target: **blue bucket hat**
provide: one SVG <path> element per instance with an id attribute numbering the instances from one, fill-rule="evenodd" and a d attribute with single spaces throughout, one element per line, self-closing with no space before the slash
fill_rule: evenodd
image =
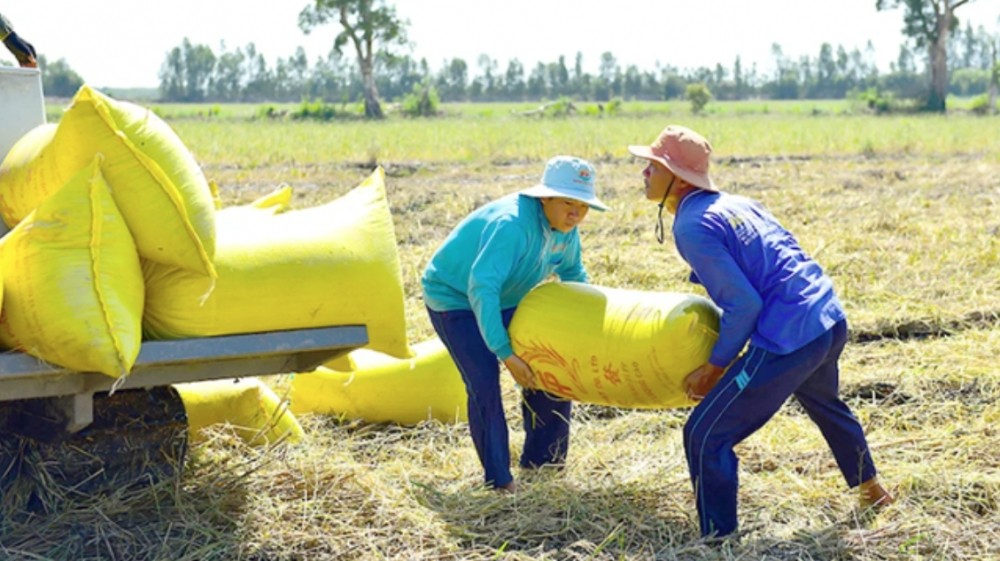
<path id="1" fill-rule="evenodd" d="M 555 156 L 548 161 L 540 183 L 521 192 L 521 194 L 534 198 L 557 197 L 573 199 L 584 203 L 596 210 L 602 211 L 609 210 L 607 206 L 596 197 L 595 191 L 596 173 L 592 165 L 585 160 L 570 156 Z"/>

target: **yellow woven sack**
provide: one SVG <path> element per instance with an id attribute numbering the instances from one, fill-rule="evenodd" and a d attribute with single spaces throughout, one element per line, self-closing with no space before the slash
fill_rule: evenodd
<path id="1" fill-rule="evenodd" d="M 251 202 L 249 206 L 260 209 L 269 209 L 276 213 L 283 212 L 289 209 L 293 192 L 291 186 L 286 184 L 282 184 L 273 191 Z"/>
<path id="2" fill-rule="evenodd" d="M 80 165 L 62 165 L 69 160 L 59 158 L 57 153 L 49 149 L 57 132 L 57 125 L 53 123 L 46 123 L 37 126 L 26 133 L 15 142 L 0 165 L 0 216 L 8 227 L 13 227 L 38 206 L 39 197 L 46 197 L 66 183 L 69 178 L 79 171 Z M 44 186 L 44 194 L 40 195 L 35 191 L 36 186 Z M 25 202 L 24 198 L 31 198 L 30 202 Z"/>
<path id="3" fill-rule="evenodd" d="M 183 270 L 154 263 L 144 263 L 147 292 L 144 328 L 150 338 L 167 339 L 339 325 L 366 324 L 370 341 L 368 348 L 399 357 L 411 357 L 407 342 L 402 282 L 394 228 L 385 195 L 383 171 L 378 169 L 363 183 L 343 196 L 324 205 L 273 215 L 267 211 L 218 213 L 217 285 L 211 295 L 202 301 L 210 280 Z"/>
<path id="4" fill-rule="evenodd" d="M 239 220 L 252 220 L 261 213 L 274 215 L 290 210 L 291 199 L 293 192 L 290 186 L 283 184 L 272 191 L 246 204 L 225 207 L 219 209 L 216 220 L 232 222 Z M 248 213 L 250 218 L 236 218 L 235 213 Z"/>
<path id="5" fill-rule="evenodd" d="M 105 157 L 102 172 L 129 227 L 141 257 L 212 276 L 215 238 L 215 210 L 211 189 L 195 159 L 169 125 L 149 110 L 134 104 L 109 98 L 87 86 L 82 86 L 56 128 L 44 125 L 19 139 L 0 168 L 0 211 L 9 226 L 16 224 L 100 153 Z"/>
<path id="6" fill-rule="evenodd" d="M 20 223 L 0 241 L 0 262 L 5 283 L 4 303 L 0 317 L 0 341 L 9 348 L 22 350 L 43 360 L 77 371 L 100 372 L 118 378 L 131 370 L 140 348 L 144 293 L 141 269 L 133 240 L 100 172 L 99 156 Z"/>
<path id="7" fill-rule="evenodd" d="M 540 389 L 575 401 L 628 408 L 669 408 L 693 405 L 683 390 L 683 378 L 707 360 L 718 336 L 719 318 L 717 308 L 707 299 L 694 295 L 614 289 L 576 283 L 548 283 L 535 288 L 520 303 L 509 327 L 513 350 L 533 368 Z"/>
<path id="8" fill-rule="evenodd" d="M 376 352 L 363 349 L 349 353 L 352 371 L 339 371 L 320 366 L 315 372 L 295 375 L 291 382 L 290 407 L 293 412 L 329 414 L 372 422 L 390 422 L 410 426 L 432 418 L 442 422 L 467 421 L 467 394 L 459 372 L 443 343 L 437 337 L 413 345 L 414 358 L 398 359 Z"/>
<path id="9" fill-rule="evenodd" d="M 285 438 L 292 442 L 300 442 L 305 434 L 295 417 L 273 391 L 257 379 L 245 378 L 238 381 L 229 379 L 173 385 L 182 399 L 188 419 L 189 437 L 192 442 L 205 441 L 204 429 L 215 425 L 230 424 L 244 442 L 254 445 L 265 445 Z"/>

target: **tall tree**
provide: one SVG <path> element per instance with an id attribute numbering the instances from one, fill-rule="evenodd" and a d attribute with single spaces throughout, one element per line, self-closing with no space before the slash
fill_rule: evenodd
<path id="1" fill-rule="evenodd" d="M 947 48 L 950 33 L 957 27 L 958 22 L 954 15 L 955 10 L 973 0 L 876 0 L 876 9 L 880 11 L 895 8 L 901 5 L 905 8 L 903 33 L 915 41 L 917 48 L 928 48 L 931 77 L 930 91 L 926 103 L 926 109 L 933 111 L 945 112 L 948 81 Z"/>
<path id="2" fill-rule="evenodd" d="M 379 49 L 385 49 L 391 45 L 403 45 L 407 43 L 405 29 L 409 22 L 398 19 L 394 7 L 386 5 L 384 0 L 314 0 L 314 4 L 306 7 L 299 13 L 299 27 L 307 34 L 314 28 L 333 20 L 338 21 L 342 29 L 335 39 L 333 49 L 339 53 L 350 42 L 356 53 L 361 74 L 365 101 L 365 115 L 370 118 L 382 118 L 383 114 L 374 76 L 375 54 Z"/>

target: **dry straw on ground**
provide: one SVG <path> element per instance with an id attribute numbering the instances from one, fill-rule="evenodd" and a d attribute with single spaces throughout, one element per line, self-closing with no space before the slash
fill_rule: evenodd
<path id="1" fill-rule="evenodd" d="M 521 493 L 501 495 L 480 488 L 481 473 L 465 425 L 378 426 L 317 416 L 303 417 L 308 443 L 251 449 L 223 428 L 191 451 L 184 477 L 173 483 L 74 500 L 52 513 L 5 512 L 0 523 L 0 559 L 230 560 L 397 559 L 455 560 L 838 559 L 1000 559 L 1000 374 L 995 366 L 1000 350 L 1000 240 L 1000 161 L 959 155 L 829 156 L 819 153 L 799 159 L 737 158 L 717 164 L 715 176 L 729 190 L 758 198 L 774 211 L 831 273 L 852 318 L 852 340 L 842 362 L 842 392 L 865 426 L 886 483 L 897 493 L 898 502 L 876 518 L 858 510 L 817 430 L 793 402 L 741 447 L 741 540 L 713 546 L 699 540 L 680 438 L 687 411 L 633 411 L 578 405 L 567 469 L 525 475 Z M 419 298 L 419 271 L 451 227 L 474 206 L 534 183 L 543 164 L 535 160 L 503 165 L 457 164 L 390 166 L 388 184 L 403 269 L 411 342 L 432 335 Z M 602 195 L 615 211 L 590 216 L 582 228 L 586 259 L 595 284 L 638 289 L 697 292 L 670 243 L 658 247 L 653 236 L 655 205 L 642 201 L 638 163 L 610 157 L 597 163 Z M 334 165 L 311 167 L 290 179 L 299 207 L 328 200 L 364 177 L 368 170 Z M 245 170 L 208 168 L 230 202 L 251 199 L 277 183 L 245 181 Z M 514 452 L 523 440 L 513 385 L 503 381 Z M 288 175 L 287 167 L 260 170 L 263 177 Z"/>

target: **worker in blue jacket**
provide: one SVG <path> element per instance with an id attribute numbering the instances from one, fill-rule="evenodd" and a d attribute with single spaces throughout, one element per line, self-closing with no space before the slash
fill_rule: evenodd
<path id="1" fill-rule="evenodd" d="M 794 238 L 761 204 L 748 198 L 721 192 L 708 174 L 712 145 L 698 133 L 684 127 L 667 126 L 650 146 L 629 146 L 630 152 L 648 162 L 643 172 L 646 198 L 660 205 L 656 237 L 663 244 L 662 209 L 674 215 L 672 234 L 679 254 L 692 269 L 691 280 L 704 286 L 709 296 L 722 310 L 720 334 L 707 362 L 688 375 L 684 383 L 690 398 L 699 402 L 684 427 L 684 444 L 703 536 L 728 536 L 737 530 L 738 461 L 733 447 L 759 429 L 776 413 L 789 396 L 794 395 L 823 434 L 849 487 L 859 487 L 862 505 L 882 507 L 892 502 L 892 497 L 879 482 L 863 429 L 846 404 L 839 397 L 838 361 L 848 337 L 846 315 L 830 279 Z"/>
<path id="2" fill-rule="evenodd" d="M 34 47 L 17 34 L 13 29 L 9 21 L 0 13 L 0 39 L 14 56 L 21 67 L 28 67 L 33 68 L 37 67 L 36 54 Z"/>
<path id="3" fill-rule="evenodd" d="M 469 429 L 489 487 L 513 492 L 517 487 L 511 472 L 508 432 L 500 391 L 499 358 L 522 387 L 522 411 L 525 440 L 519 466 L 529 469 L 564 464 L 568 446 L 571 402 L 531 388 L 534 374 L 528 364 L 513 352 L 507 329 L 517 306 L 530 290 L 553 274 L 563 281 L 587 282 L 588 278 L 582 259 L 578 226 L 592 209 L 607 210 L 595 193 L 596 172 L 588 161 L 568 156 L 557 156 L 548 161 L 539 184 L 482 206 L 462 220 L 433 255 L 422 276 L 424 299 L 433 327 L 455 361 L 467 389 Z"/>

